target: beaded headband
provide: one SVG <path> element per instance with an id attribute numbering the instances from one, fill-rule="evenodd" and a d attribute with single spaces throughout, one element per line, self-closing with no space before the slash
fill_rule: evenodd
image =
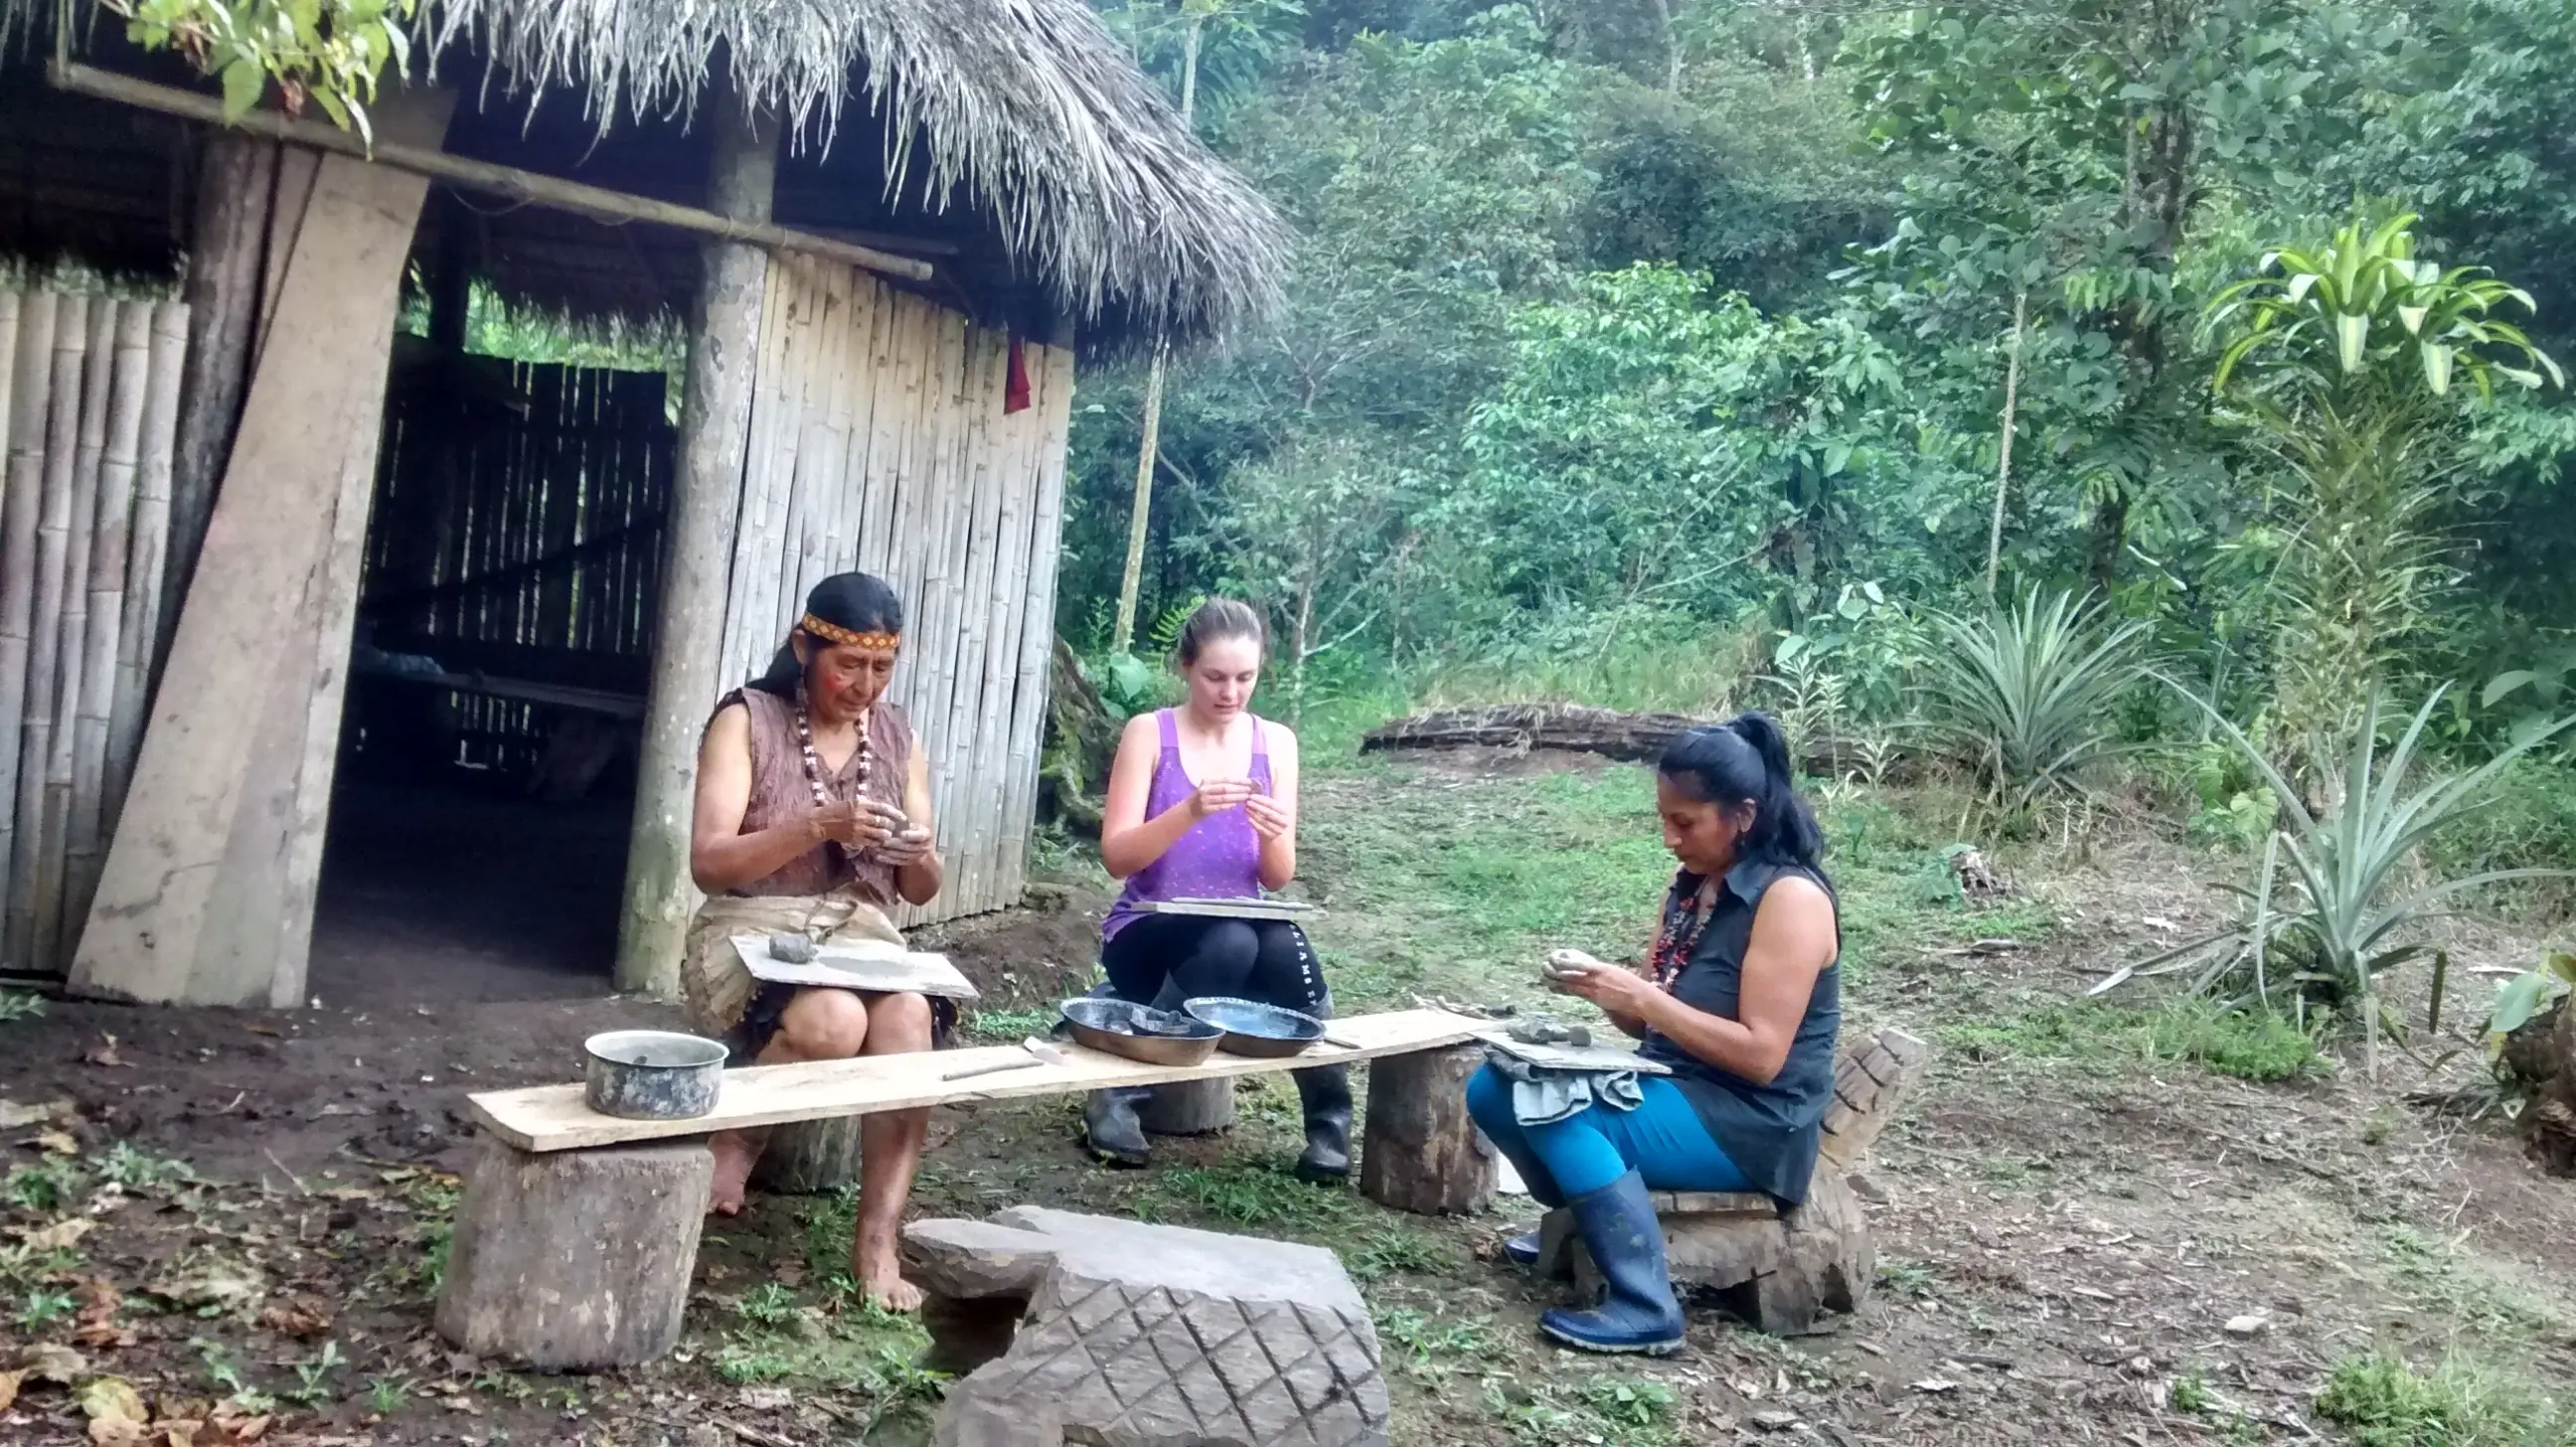
<path id="1" fill-rule="evenodd" d="M 809 612 L 804 614 L 796 629 L 830 644 L 891 651 L 899 647 L 900 633 L 888 631 L 859 632 L 842 627 L 818 618 Z"/>

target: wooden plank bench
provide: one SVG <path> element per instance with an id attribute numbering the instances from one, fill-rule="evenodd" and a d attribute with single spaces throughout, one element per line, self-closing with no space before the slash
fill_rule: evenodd
<path id="1" fill-rule="evenodd" d="M 1065 1043 L 1067 1062 L 949 1081 L 949 1074 L 1026 1058 L 1018 1045 L 730 1069 L 712 1115 L 679 1121 L 622 1120 L 589 1111 L 579 1085 L 487 1092 L 469 1098 L 486 1140 L 464 1188 L 436 1313 L 440 1333 L 467 1352 L 544 1369 L 583 1370 L 640 1364 L 664 1356 L 677 1341 L 713 1175 L 704 1137 L 715 1131 L 843 1118 L 882 1111 L 1286 1072 L 1324 1064 L 1371 1059 L 1373 1066 L 1359 1172 L 1361 1189 L 1384 1205 L 1422 1213 L 1481 1210 L 1493 1189 L 1493 1164 L 1463 1109 L 1464 1081 L 1484 1056 L 1471 1037 L 1490 1023 L 1429 1008 L 1338 1018 L 1331 1031 L 1349 1047 L 1323 1045 L 1288 1059 L 1216 1055 L 1197 1067 L 1155 1066 Z"/>

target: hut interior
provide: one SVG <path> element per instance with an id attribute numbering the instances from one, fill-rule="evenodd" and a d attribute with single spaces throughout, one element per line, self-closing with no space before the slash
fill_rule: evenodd
<path id="1" fill-rule="evenodd" d="M 90 589 L 124 624 L 124 668 L 104 690 L 94 803 L 75 754 L 68 826 L 52 823 L 39 789 L 32 838 L 67 837 L 59 885 L 12 892 L 0 968 L 108 981 L 99 993 L 211 1003 L 528 998 L 598 991 L 633 922 L 630 838 L 647 828 L 637 804 L 685 463 L 682 352 L 708 335 L 710 241 L 681 230 L 413 176 L 418 221 L 401 243 L 399 325 L 372 379 L 349 384 L 345 501 L 312 526 L 320 570 L 301 578 L 320 666 L 272 702 L 257 672 L 193 672 L 170 655 L 220 631 L 179 624 L 221 563 L 208 537 L 219 507 L 251 507 L 238 474 L 266 384 L 198 367 L 230 310 L 263 379 L 282 345 L 320 374 L 353 370 L 331 338 L 343 317 L 294 295 L 323 199 L 356 162 L 46 85 L 44 24 L 19 0 L 18 51 L 0 55 L 0 257 L 18 264 L 21 288 L 109 297 L 85 334 L 134 354 L 135 408 L 182 386 L 156 485 L 147 438 L 123 562 L 129 604 Z M 998 907 L 1017 898 L 1043 718 L 1064 443 L 1075 357 L 1215 338 L 1268 300 L 1278 227 L 1247 189 L 1183 137 L 1133 72 L 1099 70 L 1106 43 L 1075 0 L 1050 0 L 1015 46 L 1069 45 L 1085 103 L 1039 124 L 948 102 L 881 92 L 873 57 L 838 51 L 844 103 L 780 92 L 769 224 L 923 265 L 875 271 L 794 249 L 768 249 L 737 488 L 724 502 L 719 681 L 740 682 L 776 644 L 812 580 L 857 565 L 894 579 L 914 618 L 898 688 L 930 751 L 952 887 L 920 920 Z M 500 3 L 450 4 L 435 106 L 416 116 L 391 102 L 381 138 L 649 200 L 718 210 L 727 52 L 756 21 L 715 36 L 706 86 L 529 60 Z M 284 853 L 237 823 L 204 913 L 207 954 L 241 962 L 140 989 L 90 957 L 139 854 L 122 793 L 171 776 L 140 738 L 147 711 L 159 738 L 178 709 L 296 715 L 259 733 L 282 784 L 231 804 L 247 819 L 285 814 Z M 1121 246 L 1105 213 L 1137 198 L 1078 194 L 1037 155 L 1071 114 L 1083 157 L 1225 214 Z M 485 353 L 474 298 L 500 299 L 536 334 L 649 338 L 607 367 Z M 101 27 L 74 49 L 96 72 L 204 87 Z M 224 918 L 232 882 L 277 890 L 288 903 L 245 924 Z M 0 595 L 0 690 L 14 640 Z M 88 386 L 122 399 L 124 371 L 108 368 Z M 94 481 L 71 507 L 107 521 Z M 328 840 L 313 859 L 291 842 L 300 829 Z M 145 533 L 166 565 L 142 580 Z"/>

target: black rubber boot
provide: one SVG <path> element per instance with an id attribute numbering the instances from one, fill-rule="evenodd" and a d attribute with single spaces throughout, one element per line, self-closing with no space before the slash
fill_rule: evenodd
<path id="1" fill-rule="evenodd" d="M 1339 1184 L 1347 1180 L 1350 1169 L 1349 1136 L 1353 1112 L 1348 1066 L 1337 1064 L 1295 1072 L 1294 1077 L 1302 1105 L 1307 1144 L 1294 1170 L 1299 1179 L 1316 1184 Z"/>
<path id="2" fill-rule="evenodd" d="M 1506 1239 L 1501 1248 L 1501 1253 L 1507 1261 L 1526 1268 L 1535 1266 L 1541 1253 L 1542 1233 L 1538 1228 L 1526 1233 Z"/>
<path id="3" fill-rule="evenodd" d="M 1581 1237 L 1606 1285 L 1601 1305 L 1586 1311 L 1552 1308 L 1540 1316 L 1540 1331 L 1562 1344 L 1593 1352 L 1666 1355 L 1683 1346 L 1685 1317 L 1670 1281 L 1663 1234 L 1641 1175 L 1632 1170 L 1611 1184 L 1570 1201 Z"/>
<path id="4" fill-rule="evenodd" d="M 1149 1092 L 1144 1088 L 1114 1088 L 1094 1091 L 1087 1100 L 1084 1117 L 1086 1147 L 1102 1162 L 1118 1168 L 1140 1168 L 1150 1164 L 1151 1149 L 1138 1117 L 1138 1107 Z"/>

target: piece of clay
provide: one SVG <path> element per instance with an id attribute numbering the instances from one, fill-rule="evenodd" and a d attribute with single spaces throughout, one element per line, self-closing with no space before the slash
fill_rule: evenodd
<path id="1" fill-rule="evenodd" d="M 1592 1033 L 1587 1026 L 1576 1025 L 1567 1027 L 1565 1033 L 1565 1043 L 1572 1048 L 1589 1048 L 1593 1042 Z"/>
<path id="2" fill-rule="evenodd" d="M 817 956 L 816 948 L 811 939 L 801 933 L 781 932 L 771 936 L 768 942 L 769 957 L 781 963 L 798 964 L 811 963 Z"/>

